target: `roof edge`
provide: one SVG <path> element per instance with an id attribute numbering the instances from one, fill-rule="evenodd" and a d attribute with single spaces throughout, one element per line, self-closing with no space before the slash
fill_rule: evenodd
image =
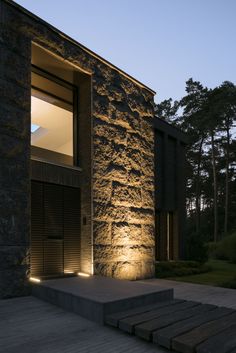
<path id="1" fill-rule="evenodd" d="M 156 127 L 159 124 L 166 126 L 174 132 L 174 136 L 176 132 L 176 134 L 175 139 L 178 134 L 178 139 L 180 139 L 183 143 L 188 144 L 189 144 L 189 139 L 187 133 L 186 133 L 179 127 L 168 122 L 163 119 L 162 119 L 156 115 L 154 117 L 154 127 L 156 121 Z"/>
<path id="2" fill-rule="evenodd" d="M 51 30 L 55 32 L 61 37 L 65 39 L 84 50 L 85 51 L 89 54 L 105 64 L 118 72 L 130 80 L 147 90 L 152 94 L 155 96 L 156 92 L 150 88 L 121 69 L 102 57 L 91 50 L 60 30 L 41 18 L 25 8 L 14 1 L 12 0 L 0 0 L 17 9 L 26 15 L 34 19 L 35 20 L 39 21 L 46 26 Z"/>

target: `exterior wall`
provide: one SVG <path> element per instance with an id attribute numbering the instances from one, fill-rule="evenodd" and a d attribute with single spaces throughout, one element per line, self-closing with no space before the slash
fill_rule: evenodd
<path id="1" fill-rule="evenodd" d="M 4 296 L 8 297 L 14 295 L 23 295 L 27 293 L 27 278 L 29 267 L 29 259 L 30 207 L 30 142 L 29 138 L 30 124 L 30 54 L 31 50 L 30 43 L 20 32 L 16 33 L 11 25 L 7 25 L 7 17 L 5 11 L 5 5 L 0 1 L 0 105 L 0 298 Z"/>
<path id="2" fill-rule="evenodd" d="M 92 82 L 84 82 L 84 92 L 90 92 L 84 98 L 87 102 L 87 117 L 92 113 L 91 119 L 83 120 L 80 124 L 81 173 L 82 195 L 82 219 L 86 218 L 86 222 L 82 222 L 82 235 L 81 250 L 82 256 L 81 271 L 91 273 L 93 264 L 96 274 L 133 279 L 153 276 L 154 248 L 154 157 L 153 110 L 153 93 L 121 73 L 115 68 L 91 54 L 84 48 L 66 37 L 49 25 L 19 9 L 17 5 L 6 0 L 0 0 L 0 97 L 0 191 L 0 297 L 27 294 L 27 278 L 29 274 L 30 224 L 30 85 L 31 41 L 41 46 L 58 57 L 90 75 Z M 92 226 L 94 230 L 92 237 Z"/>
<path id="3" fill-rule="evenodd" d="M 156 117 L 155 118 L 154 122 L 155 134 L 155 199 L 156 217 L 160 218 L 155 220 L 157 225 L 156 232 L 158 233 L 158 228 L 160 234 L 155 234 L 158 242 L 159 235 L 161 245 L 156 253 L 157 260 L 166 260 L 166 244 L 166 236 L 167 232 L 166 225 L 167 212 L 173 212 L 174 217 L 173 220 L 173 259 L 175 260 L 183 258 L 184 254 L 184 232 L 186 215 L 185 206 L 185 191 L 186 187 L 185 164 L 185 147 L 187 143 L 187 139 L 186 135 L 176 128 Z"/>
<path id="4" fill-rule="evenodd" d="M 153 99 L 151 94 L 126 79 L 117 72 L 101 65 L 94 79 L 93 87 L 94 107 L 94 166 L 93 170 L 94 194 L 94 257 L 95 273 L 121 278 L 133 279 L 149 277 L 153 276 L 154 270 L 153 262 L 154 258 L 154 144 L 153 121 Z M 97 80 L 97 74 L 106 79 L 102 82 Z"/>

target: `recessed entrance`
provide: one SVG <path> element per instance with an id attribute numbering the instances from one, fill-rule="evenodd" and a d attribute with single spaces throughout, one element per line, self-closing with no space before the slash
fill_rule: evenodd
<path id="1" fill-rule="evenodd" d="M 65 186 L 35 181 L 31 181 L 31 275 L 36 276 L 61 276 L 65 274 L 78 272 L 80 269 L 80 189 L 72 187 Z"/>

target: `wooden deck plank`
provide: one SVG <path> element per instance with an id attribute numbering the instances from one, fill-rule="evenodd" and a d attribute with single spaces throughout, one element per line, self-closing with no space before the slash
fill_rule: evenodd
<path id="1" fill-rule="evenodd" d="M 192 330 L 192 331 L 177 337 L 173 339 L 172 347 L 175 350 L 182 353 L 194 353 L 196 346 L 211 337 L 236 324 L 236 311 L 233 313 L 228 315 L 218 320 L 212 321 Z"/>
<path id="2" fill-rule="evenodd" d="M 147 312 L 164 307 L 170 305 L 174 301 L 169 300 L 168 301 L 158 302 L 159 303 L 144 306 L 135 308 L 128 310 L 116 313 L 106 316 L 105 321 L 106 324 L 116 327 L 118 327 L 118 324 L 120 320 L 139 314 Z M 180 300 L 175 300 L 176 304 L 178 302 L 180 303 L 185 301 L 178 299 Z"/>
<path id="3" fill-rule="evenodd" d="M 162 315 L 167 315 L 165 314 L 173 313 L 178 310 L 186 308 L 190 308 L 192 306 L 196 305 L 196 302 L 185 302 L 181 303 L 173 301 L 171 305 L 149 312 L 141 314 L 136 315 L 119 321 L 119 328 L 124 331 L 130 333 L 134 333 L 134 330 L 135 326 L 158 317 Z"/>
<path id="4" fill-rule="evenodd" d="M 208 305 L 202 305 L 200 304 L 193 307 L 182 309 L 173 313 L 168 314 L 152 320 L 146 322 L 135 327 L 135 335 L 136 335 L 146 340 L 150 341 L 152 338 L 152 333 L 157 330 L 170 325 L 174 323 L 179 322 L 185 319 L 196 316 L 200 313 L 205 314 L 207 311 L 212 309 L 212 306 Z"/>
<path id="5" fill-rule="evenodd" d="M 158 348 L 138 339 L 134 336 L 125 335 L 121 332 L 95 323 L 87 320 L 75 314 L 63 310 L 50 304 L 34 299 L 35 307 L 34 311 L 32 305 L 27 305 L 27 300 L 21 297 L 18 301 L 18 309 L 14 299 L 0 301 L 0 353 L 30 353 L 34 352 L 41 353 L 106 353 L 114 352 L 157 353 L 165 353 L 162 348 Z M 12 315 L 11 319 L 3 318 L 1 314 L 1 309 L 3 308 L 12 312 L 12 305 L 16 310 L 15 317 Z M 28 298 L 31 303 L 31 297 Z"/>
<path id="6" fill-rule="evenodd" d="M 235 324 L 222 332 L 210 338 L 204 342 L 199 345 L 196 349 L 196 353 L 231 353 L 232 349 L 236 349 L 236 324 Z"/>
<path id="7" fill-rule="evenodd" d="M 208 312 L 203 315 L 202 314 L 198 315 L 193 318 L 187 319 L 157 331 L 153 333 L 153 342 L 158 344 L 166 348 L 171 349 L 172 347 L 172 339 L 185 333 L 188 332 L 197 327 L 208 322 L 213 321 L 231 313 L 232 313 L 232 310 L 227 308 L 222 308 L 214 307 L 216 308 Z"/>

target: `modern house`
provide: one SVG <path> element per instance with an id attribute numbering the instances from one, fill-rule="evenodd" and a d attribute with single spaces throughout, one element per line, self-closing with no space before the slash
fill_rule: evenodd
<path id="1" fill-rule="evenodd" d="M 181 238 L 184 215 L 184 178 L 183 171 L 185 138 L 174 128 L 154 116 L 154 91 L 52 26 L 10 0 L 0 0 L 0 298 L 27 294 L 29 290 L 29 278 L 45 278 L 65 276 L 78 273 L 95 274 L 125 279 L 140 279 L 154 276 L 154 262 L 158 259 L 175 259 L 181 256 Z M 155 185 L 156 189 L 156 203 L 154 193 Z"/>

